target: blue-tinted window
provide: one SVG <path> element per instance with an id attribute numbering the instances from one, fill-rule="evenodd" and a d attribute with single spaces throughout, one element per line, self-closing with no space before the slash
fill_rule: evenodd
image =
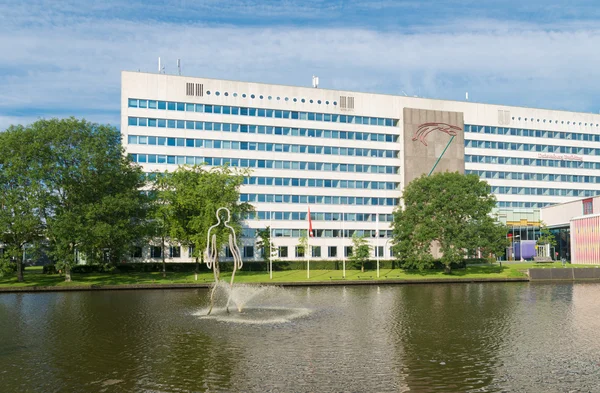
<path id="1" fill-rule="evenodd" d="M 133 108 L 137 108 L 138 106 L 138 100 L 136 99 L 129 99 L 128 102 L 128 106 Z"/>
<path id="2" fill-rule="evenodd" d="M 131 126 L 135 126 L 139 123 L 137 123 L 138 119 L 135 117 L 129 117 L 128 120 L 128 125 Z"/>
<path id="3" fill-rule="evenodd" d="M 158 101 L 158 106 L 157 104 L 158 109 L 164 110 L 165 108 L 166 110 L 166 102 L 164 101 Z"/>

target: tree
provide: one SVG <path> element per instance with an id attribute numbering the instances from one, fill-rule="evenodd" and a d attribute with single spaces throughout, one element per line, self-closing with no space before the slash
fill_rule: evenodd
<path id="1" fill-rule="evenodd" d="M 545 245 L 549 244 L 551 247 L 555 247 L 557 243 L 555 235 L 553 234 L 543 222 L 541 222 L 540 225 L 540 235 L 537 241 L 538 246 L 539 245 Z"/>
<path id="2" fill-rule="evenodd" d="M 17 279 L 20 282 L 24 281 L 22 264 L 25 246 L 41 241 L 44 228 L 44 224 L 39 214 L 39 207 L 44 194 L 39 182 L 35 180 L 41 175 L 39 165 L 35 158 L 37 153 L 34 135 L 31 131 L 22 127 L 13 127 L 5 132 L 0 133 L 0 242 L 5 247 L 0 260 L 0 275 L 12 270 L 9 265 L 16 263 Z"/>
<path id="3" fill-rule="evenodd" d="M 308 242 L 307 231 L 305 230 L 301 230 L 301 232 L 300 236 L 298 240 L 298 252 L 303 254 L 305 257 L 310 251 L 308 246 Z"/>
<path id="4" fill-rule="evenodd" d="M 543 252 L 546 257 L 553 257 L 551 254 L 550 248 L 555 247 L 557 244 L 556 237 L 548 228 L 544 223 L 545 222 L 540 222 L 540 235 L 536 243 L 538 246 L 542 246 L 544 251 Z"/>
<path id="5" fill-rule="evenodd" d="M 256 244 L 258 248 L 262 251 L 263 259 L 266 262 L 270 262 L 272 257 L 272 251 L 275 245 L 271 241 L 271 231 L 270 226 L 265 227 L 267 228 L 257 230 L 257 238 L 259 239 Z"/>
<path id="6" fill-rule="evenodd" d="M 352 253 L 349 259 L 354 263 L 361 265 L 361 272 L 364 273 L 364 263 L 368 261 L 370 256 L 371 247 L 367 239 L 363 236 L 359 236 L 356 230 L 353 234 L 352 239 L 353 246 Z"/>
<path id="7" fill-rule="evenodd" d="M 49 255 L 53 257 L 59 269 L 64 269 L 66 282 L 71 280 L 70 270 L 75 261 L 74 257 L 76 250 L 84 251 L 88 260 L 93 262 L 98 256 L 111 262 L 117 263 L 129 252 L 146 221 L 147 199 L 140 189 L 144 184 L 141 168 L 127 158 L 121 145 L 121 133 L 113 127 L 95 124 L 73 118 L 63 119 L 40 120 L 26 127 L 11 127 L 4 133 L 14 138 L 13 143 L 30 144 L 36 153 L 32 155 L 22 148 L 21 154 L 15 149 L 6 149 L 15 153 L 13 160 L 27 160 L 28 164 L 26 168 L 21 167 L 21 175 L 28 186 L 28 199 L 35 207 L 32 214 L 43 223 L 43 236 L 49 245 Z"/>
<path id="8" fill-rule="evenodd" d="M 193 255 L 196 259 L 196 272 L 198 272 L 199 260 L 203 259 L 203 252 L 207 245 L 206 235 L 210 227 L 217 223 L 215 213 L 219 207 L 227 207 L 231 213 L 231 219 L 229 223 L 239 235 L 242 228 L 241 224 L 245 215 L 253 210 L 251 204 L 239 202 L 239 189 L 249 172 L 245 170 L 232 169 L 228 166 L 208 168 L 202 165 L 194 166 L 182 166 L 172 172 L 166 172 L 157 177 L 155 188 L 159 204 L 158 208 L 160 213 L 157 217 L 163 222 L 166 229 L 163 234 L 170 239 L 193 247 Z M 217 236 L 218 249 L 222 248 L 228 241 L 229 232 L 222 226 L 213 231 Z M 218 260 L 215 267 L 219 276 Z"/>
<path id="9" fill-rule="evenodd" d="M 460 262 L 471 252 L 478 250 L 494 253 L 501 253 L 506 246 L 506 238 L 507 228 L 490 214 L 496 203 L 495 196 L 490 193 L 489 185 L 474 175 L 463 175 L 456 172 L 446 172 L 417 178 L 405 187 L 402 198 L 403 205 L 398 206 L 394 212 L 393 233 L 395 251 L 404 266 L 423 269 L 432 267 L 435 259 L 431 249 L 433 245 L 448 274 L 451 270 L 451 264 Z"/>

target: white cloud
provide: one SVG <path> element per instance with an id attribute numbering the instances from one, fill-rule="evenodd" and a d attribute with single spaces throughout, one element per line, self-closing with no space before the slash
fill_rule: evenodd
<path id="1" fill-rule="evenodd" d="M 565 23 L 552 29 L 548 26 L 489 20 L 454 20 L 449 23 L 436 23 L 428 29 L 418 26 L 396 31 L 378 31 L 366 28 L 304 27 L 276 26 L 264 27 L 168 23 L 74 16 L 66 5 L 60 12 L 56 11 L 47 16 L 15 10 L 0 21 L 0 51 L 3 55 L 0 77 L 0 119 L 19 120 L 14 111 L 25 114 L 25 119 L 35 118 L 39 114 L 82 115 L 92 120 L 117 124 L 120 99 L 120 70 L 155 71 L 157 58 L 161 55 L 169 73 L 174 73 L 176 59 L 181 57 L 184 74 L 189 75 L 309 86 L 311 74 L 319 74 L 322 87 L 400 94 L 403 89 L 406 93 L 439 98 L 462 99 L 466 90 L 477 101 L 588 111 L 594 111 L 600 88 L 600 54 L 596 49 L 600 41 L 600 29 L 590 24 Z M 109 1 L 97 11 L 102 12 L 115 3 Z M 218 3 L 205 2 L 203 6 L 210 7 Z"/>

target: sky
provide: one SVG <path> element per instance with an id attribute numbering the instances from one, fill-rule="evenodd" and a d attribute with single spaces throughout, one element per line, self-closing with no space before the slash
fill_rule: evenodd
<path id="1" fill-rule="evenodd" d="M 491 1 L 295 0 L 266 1 L 246 0 L 0 0 L 0 131 L 12 124 L 28 124 L 40 118 L 77 116 L 96 122 L 120 126 L 120 72 L 124 70 L 156 72 L 158 56 L 162 59 L 166 73 L 177 74 L 176 60 L 181 58 L 183 75 L 291 85 L 310 86 L 313 74 L 320 77 L 320 87 L 390 94 L 404 94 L 463 101 L 468 91 L 470 101 L 600 113 L 600 8 L 595 0 L 519 0 Z"/>

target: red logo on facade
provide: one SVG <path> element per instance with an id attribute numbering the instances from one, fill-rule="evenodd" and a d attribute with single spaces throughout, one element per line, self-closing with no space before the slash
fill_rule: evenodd
<path id="1" fill-rule="evenodd" d="M 426 138 L 431 132 L 435 131 L 439 131 L 447 134 L 452 136 L 456 136 L 458 131 L 463 130 L 459 127 L 444 123 L 424 123 L 419 126 L 412 139 L 413 142 L 418 140 L 426 146 L 427 146 Z"/>

